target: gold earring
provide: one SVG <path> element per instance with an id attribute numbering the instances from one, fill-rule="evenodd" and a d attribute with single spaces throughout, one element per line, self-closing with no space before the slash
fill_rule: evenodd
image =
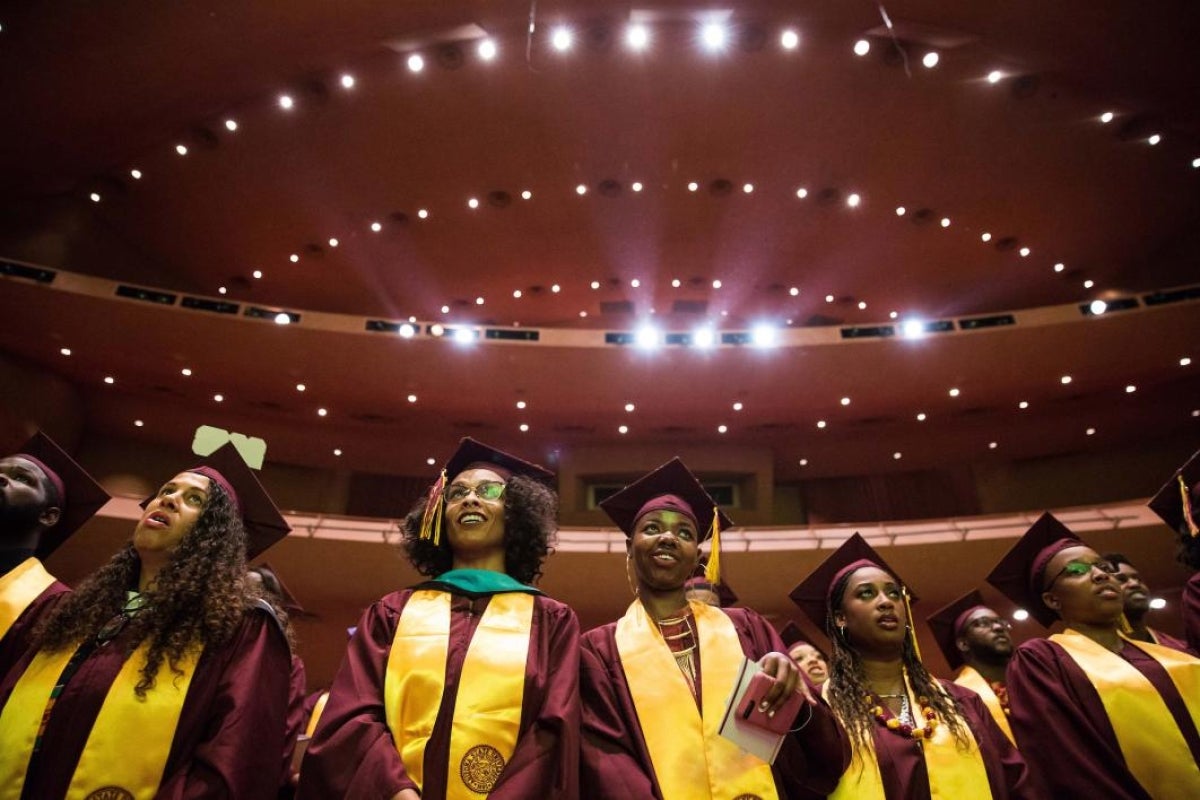
<path id="1" fill-rule="evenodd" d="M 639 592 L 637 587 L 634 583 L 632 578 L 630 569 L 631 567 L 631 554 L 627 553 L 626 566 L 625 570 L 628 584 L 634 597 L 638 597 Z"/>

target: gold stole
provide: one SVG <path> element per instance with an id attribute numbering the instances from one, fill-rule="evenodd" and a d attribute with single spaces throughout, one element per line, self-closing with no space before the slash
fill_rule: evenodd
<path id="1" fill-rule="evenodd" d="M 701 669 L 701 713 L 697 713 L 696 703 L 687 683 L 658 628 L 637 599 L 616 626 L 615 641 L 659 787 L 665 800 L 725 800 L 743 797 L 778 798 L 770 765 L 719 735 L 719 725 L 744 656 L 735 626 L 726 614 L 701 602 L 689 602 L 697 628 Z"/>
<path id="2" fill-rule="evenodd" d="M 930 739 L 922 740 L 921 748 L 930 783 L 930 795 L 933 800 L 989 800 L 992 796 L 985 766 L 974 735 L 968 725 L 969 749 L 962 752 L 945 719 L 941 720 Z M 855 743 L 852 763 L 840 780 L 834 792 L 829 795 L 830 800 L 885 800 L 885 792 L 872 738 L 862 747 Z M 929 723 L 921 716 L 919 704 L 905 677 L 906 687 L 916 721 L 924 727 Z M 897 735 L 881 728 L 877 731 L 879 736 L 892 736 Z M 822 693 L 827 699 L 829 682 L 822 685 Z"/>
<path id="3" fill-rule="evenodd" d="M 1074 630 L 1068 629 L 1062 633 L 1051 636 L 1050 640 L 1062 647 L 1081 669 L 1097 691 L 1113 729 L 1127 768 L 1141 786 L 1153 797 L 1200 797 L 1200 771 L 1181 732 L 1165 702 L 1149 680 L 1124 658 Z M 1200 659 L 1170 648 L 1125 639 L 1163 666 L 1182 697 L 1193 723 L 1200 727 Z"/>
<path id="4" fill-rule="evenodd" d="M 329 698 L 330 692 L 325 690 L 319 696 L 315 704 L 306 727 L 305 735 L 310 737 L 314 734 L 315 730 Z"/>
<path id="5" fill-rule="evenodd" d="M 159 671 L 155 685 L 142 701 L 133 693 L 150 646 L 145 643 L 127 659 L 108 691 L 76 766 L 65 800 L 84 800 L 99 790 L 110 788 L 123 790 L 136 800 L 152 800 L 159 788 L 183 705 L 201 651 L 191 650 L 180 665 L 185 675 L 177 677 L 165 663 Z M 54 653 L 39 651 L 16 684 L 0 716 L 0 800 L 16 800 L 20 797 L 39 726 L 55 685 L 74 652 L 70 649 Z M 57 769 L 56 754 L 48 751 L 41 756 Z"/>
<path id="6" fill-rule="evenodd" d="M 447 800 L 477 798 L 490 792 L 514 752 L 519 732 L 535 597 L 522 591 L 493 594 L 468 646 L 457 690 L 451 731 L 446 794 Z M 401 614 L 388 659 L 384 690 L 386 719 L 409 777 L 420 787 L 424 785 L 424 755 L 444 696 L 451 617 L 451 593 L 434 590 L 417 590 L 410 597 Z"/>
<path id="7" fill-rule="evenodd" d="M 56 579 L 48 573 L 38 559 L 32 557 L 27 559 L 0 578 L 0 638 L 4 637 L 18 618 L 40 594 L 53 584 Z"/>
<path id="8" fill-rule="evenodd" d="M 1008 720 L 999 699 L 989 683 L 980 673 L 970 666 L 965 666 L 953 682 L 975 692 L 980 696 L 997 725 L 1015 747 L 1015 739 Z"/>

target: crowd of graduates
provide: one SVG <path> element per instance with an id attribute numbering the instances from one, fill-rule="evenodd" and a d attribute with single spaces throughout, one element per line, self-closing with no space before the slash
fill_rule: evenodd
<path id="1" fill-rule="evenodd" d="M 770 798 L 1096 798 L 1200 798 L 1200 452 L 1172 476 L 1150 505 L 1174 532 L 1180 559 L 1193 573 L 1183 592 L 1184 642 L 1145 626 L 1150 594 L 1135 565 L 1118 553 L 1101 554 L 1050 514 L 1043 515 L 990 571 L 988 582 L 1056 634 L 1014 645 L 1008 620 L 973 591 L 925 619 L 957 677 L 949 681 L 932 675 L 920 657 L 911 588 L 860 535 L 854 534 L 790 591 L 790 598 L 829 640 L 825 650 L 801 639 L 794 624 L 779 632 L 754 610 L 736 607 L 720 573 L 720 533 L 732 523 L 682 462 L 674 458 L 600 504 L 627 538 L 626 573 L 633 598 L 622 618 L 583 633 L 572 609 L 536 588 L 557 527 L 552 472 L 467 438 L 402 523 L 404 552 L 425 581 L 382 597 L 362 614 L 330 689 L 305 701 L 305 676 L 288 620 L 287 591 L 269 568 L 248 566 L 289 531 L 285 520 L 231 444 L 177 473 L 149 498 L 127 544 L 73 591 L 48 573 L 42 561 L 109 499 L 100 485 L 41 433 L 14 454 L 0 459 L 0 800 L 191 798 L 363 798 L 615 798 L 677 800 L 766 800 Z M 742 719 L 775 737 L 773 757 L 722 734 L 730 693 L 749 664 L 757 672 Z"/>

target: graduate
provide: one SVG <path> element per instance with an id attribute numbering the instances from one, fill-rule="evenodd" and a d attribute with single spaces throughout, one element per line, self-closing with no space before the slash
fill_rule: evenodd
<path id="1" fill-rule="evenodd" d="M 1200 659 L 1170 648 L 1130 640 L 1121 634 L 1122 590 L 1114 578 L 1115 569 L 1048 512 L 1040 517 L 988 576 L 988 581 L 1047 627 L 1061 618 L 1067 629 L 1046 639 L 1027 640 L 1017 648 L 1007 670 L 1012 729 L 1022 753 L 1056 797 L 1088 796 L 1108 800 L 1200 798 L 1200 739 L 1195 721 L 1200 717 Z"/>
<path id="2" fill-rule="evenodd" d="M 429 492 L 404 521 L 405 548 L 413 566 L 430 580 L 383 597 L 364 612 L 332 685 L 301 768 L 299 798 L 361 800 L 468 798 L 575 798 L 578 793 L 579 713 L 578 680 L 579 628 L 574 611 L 533 587 L 555 532 L 557 496 L 546 485 L 554 476 L 548 471 L 466 437 Z"/>
<path id="3" fill-rule="evenodd" d="M 0 678 L 29 647 L 32 632 L 42 617 L 69 589 L 46 570 L 42 561 L 97 512 L 110 498 L 93 478 L 47 436 L 37 432 L 17 453 L 0 459 Z"/>
<path id="4" fill-rule="evenodd" d="M 173 477 L 147 503 L 129 544 L 56 606 L 35 632 L 35 646 L 0 682 L 0 798 L 34 800 L 70 798 L 270 798 L 278 789 L 288 690 L 289 653 L 286 639 L 268 604 L 253 597 L 246 584 L 246 562 L 290 530 L 248 467 L 230 444 Z"/>
<path id="5" fill-rule="evenodd" d="M 1178 536 L 1178 559 L 1193 573 L 1183 588 L 1182 611 L 1186 643 L 1191 654 L 1200 655 L 1200 451 L 1197 451 L 1167 482 L 1149 502 L 1149 506 Z"/>
<path id="6" fill-rule="evenodd" d="M 828 679 L 828 659 L 824 652 L 805 639 L 799 627 L 793 622 L 789 621 L 780 631 L 780 636 L 787 648 L 788 654 L 808 677 L 814 686 L 818 688 Z"/>
<path id="7" fill-rule="evenodd" d="M 1044 797 L 1030 778 L 1025 763 L 976 694 L 953 683 L 936 681 L 923 666 L 912 629 L 910 605 L 915 599 L 895 571 L 856 532 L 789 595 L 832 641 L 830 676 L 822 691 L 847 731 L 854 749 L 854 759 L 830 797 L 868 800 L 1026 798 Z"/>
<path id="8" fill-rule="evenodd" d="M 1137 641 L 1153 643 L 1187 652 L 1189 648 L 1185 642 L 1169 634 L 1149 627 L 1145 618 L 1150 609 L 1150 589 L 1137 569 L 1124 554 L 1114 552 L 1101 555 L 1102 559 L 1114 565 L 1117 569 L 1114 578 L 1121 587 L 1123 592 L 1125 626 L 1122 631 L 1129 638 Z"/>
<path id="9" fill-rule="evenodd" d="M 978 590 L 973 590 L 927 618 L 927 622 L 951 670 L 958 670 L 953 682 L 975 692 L 981 697 L 999 728 L 1015 743 L 1008 718 L 1010 714 L 1006 684 L 1006 669 L 1014 651 L 1010 622 L 986 604 Z"/>
<path id="10" fill-rule="evenodd" d="M 846 741 L 827 706 L 813 695 L 774 629 L 757 613 L 743 608 L 721 608 L 685 598 L 685 585 L 698 563 L 700 543 L 714 530 L 731 523 L 679 459 L 674 459 L 600 504 L 627 537 L 627 574 L 635 597 L 623 619 L 588 632 L 583 638 L 580 686 L 583 702 L 582 788 L 585 796 L 610 800 L 728 800 L 732 798 L 789 798 L 805 786 L 820 795 L 832 788 L 849 757 Z M 787 724 L 790 731 L 773 766 L 744 751 L 718 733 L 726 702 L 745 657 L 757 662 L 774 681 L 760 709 L 772 714 L 797 691 L 809 693 Z M 715 535 L 708 575 L 710 583 L 719 584 L 719 546 Z"/>

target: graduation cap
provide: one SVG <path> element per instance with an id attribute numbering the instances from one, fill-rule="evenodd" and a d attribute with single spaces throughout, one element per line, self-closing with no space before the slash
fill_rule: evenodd
<path id="1" fill-rule="evenodd" d="M 289 589 L 278 573 L 269 563 L 264 561 L 258 565 L 251 567 L 248 571 L 257 573 L 261 579 L 264 589 L 277 598 L 282 606 L 289 616 L 305 615 L 307 613 L 295 596 Z"/>
<path id="2" fill-rule="evenodd" d="M 707 558 L 702 557 L 697 567 L 697 574 L 687 580 L 684 585 L 685 592 L 693 590 L 709 591 L 716 595 L 722 608 L 734 606 L 739 599 L 735 592 L 729 587 L 728 582 L 714 583 L 710 581 L 705 574 L 707 567 Z"/>
<path id="3" fill-rule="evenodd" d="M 506 480 L 515 475 L 521 475 L 549 485 L 555 477 L 553 472 L 539 465 L 532 463 L 468 437 L 463 437 L 456 451 L 445 464 L 429 493 L 421 525 L 420 538 L 433 540 L 434 545 L 439 544 L 444 506 L 444 492 L 448 479 L 452 480 L 463 472 L 472 469 L 487 469 L 496 473 Z"/>
<path id="4" fill-rule="evenodd" d="M 632 536 L 638 519 L 650 511 L 669 510 L 686 515 L 695 521 L 701 542 L 711 537 L 713 541 L 705 573 L 707 580 L 713 584 L 720 584 L 719 541 L 720 530 L 730 528 L 733 523 L 718 507 L 716 502 L 703 487 L 691 471 L 676 457 L 602 501 L 599 505 L 628 538 Z"/>
<path id="5" fill-rule="evenodd" d="M 779 632 L 780 637 L 789 651 L 797 645 L 802 643 L 807 644 L 809 643 L 799 626 L 794 621 L 789 621 Z"/>
<path id="6" fill-rule="evenodd" d="M 1045 627 L 1049 627 L 1058 618 L 1056 613 L 1043 604 L 1043 597 L 1046 566 L 1057 553 L 1069 547 L 1087 545 L 1050 513 L 1046 512 L 1035 522 L 1000 561 L 987 577 L 988 582 L 1020 607 L 1026 610 Z"/>
<path id="7" fill-rule="evenodd" d="M 247 560 L 252 560 L 286 536 L 291 529 L 251 469 L 232 443 L 226 443 L 211 454 L 203 458 L 199 464 L 184 471 L 206 476 L 223 490 L 242 519 L 247 537 Z M 154 497 L 153 496 L 140 503 L 144 509 Z"/>
<path id="8" fill-rule="evenodd" d="M 844 578 L 859 569 L 866 567 L 876 567 L 890 574 L 902 587 L 909 624 L 910 637 L 919 660 L 920 655 L 912 625 L 911 603 L 915 603 L 918 599 L 880 555 L 857 531 L 789 593 L 789 597 L 798 605 L 820 630 L 825 631 L 827 615 L 831 605 L 834 587 Z"/>
<path id="9" fill-rule="evenodd" d="M 1148 505 L 1173 530 L 1181 533 L 1186 528 L 1192 537 L 1200 536 L 1200 451 L 1197 451 L 1150 500 Z"/>
<path id="10" fill-rule="evenodd" d="M 963 633 L 966 624 L 975 611 L 983 609 L 990 610 L 979 591 L 972 590 L 925 619 L 951 669 L 956 669 L 964 663 L 963 653 L 957 648 L 957 640 Z"/>
<path id="11" fill-rule="evenodd" d="M 42 532 L 35 554 L 38 558 L 44 559 L 93 516 L 111 498 L 106 491 L 76 462 L 51 439 L 39 431 L 20 447 L 20 451 L 12 455 L 31 462 L 42 471 L 57 491 L 60 516 L 56 524 Z"/>

